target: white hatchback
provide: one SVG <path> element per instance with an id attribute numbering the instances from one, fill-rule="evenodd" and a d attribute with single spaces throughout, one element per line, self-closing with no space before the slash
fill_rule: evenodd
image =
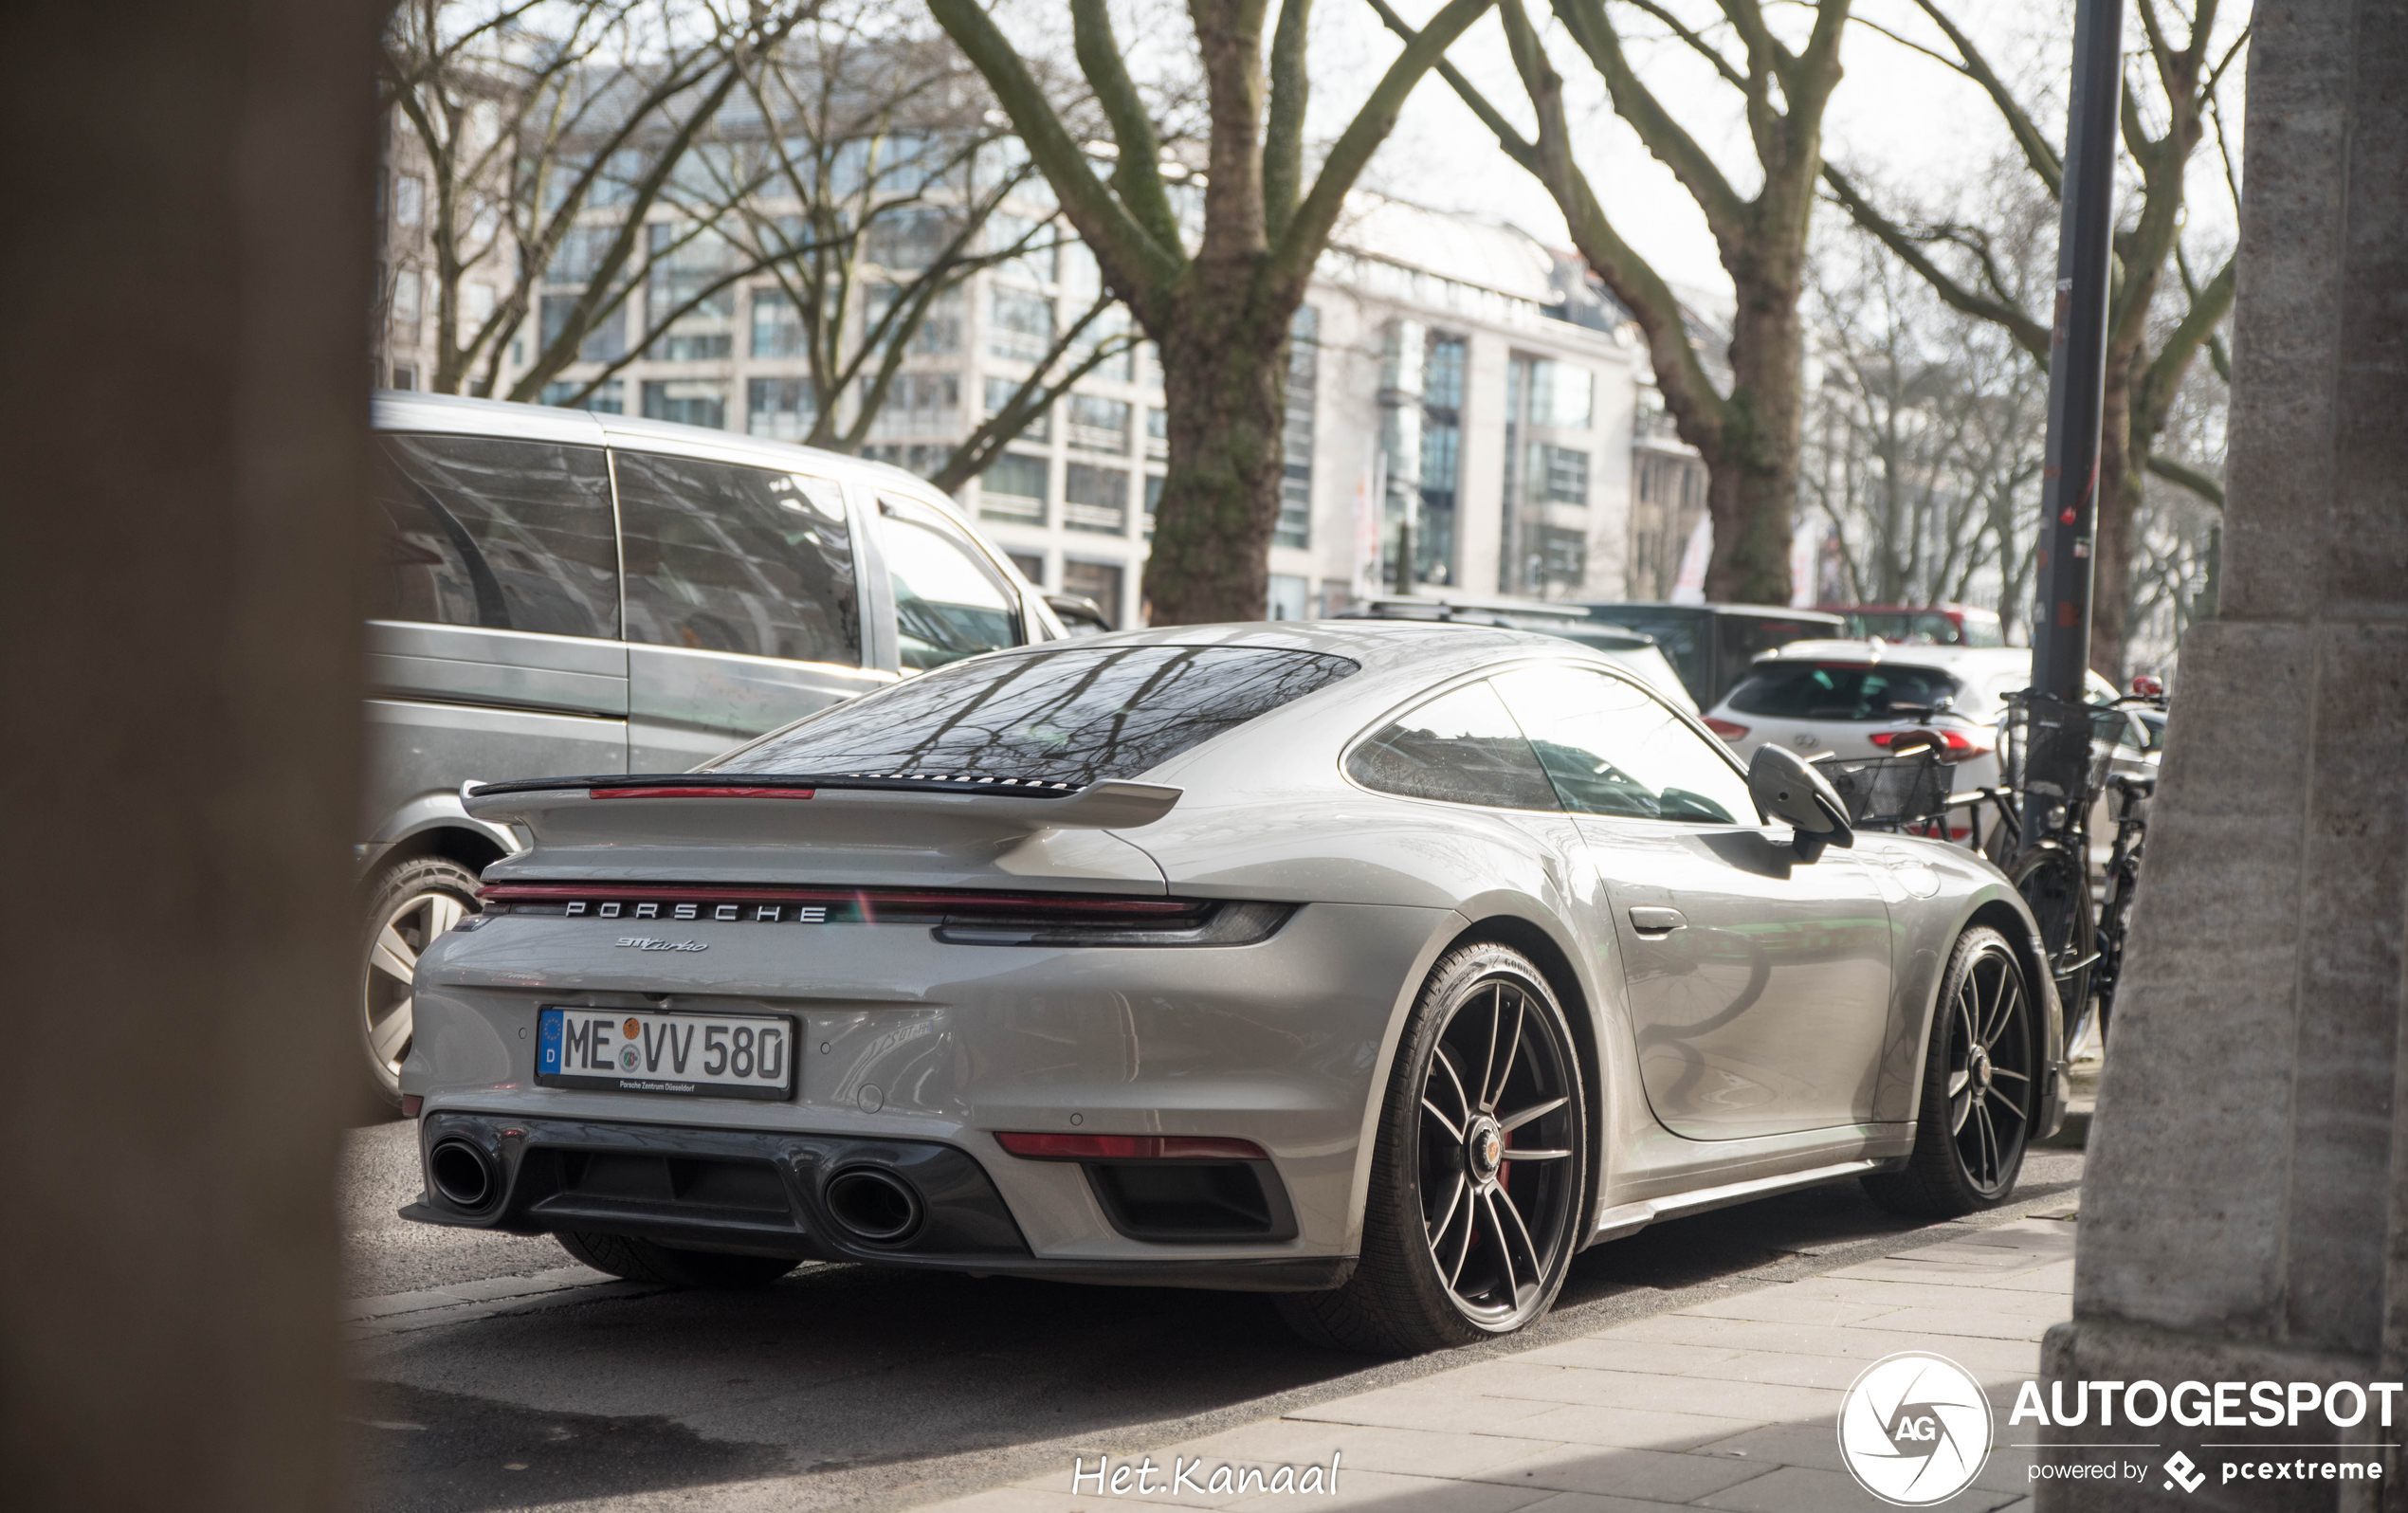
<path id="1" fill-rule="evenodd" d="M 2031 684 L 2031 653 L 2027 648 L 1896 645 L 1875 640 L 1797 641 L 1756 658 L 1748 673 L 1705 719 L 1705 723 L 1744 758 L 1765 742 L 1780 744 L 1804 756 L 1865 757 L 1888 754 L 1903 738 L 1913 736 L 1908 748 L 1930 733 L 1943 741 L 1942 759 L 1955 765 L 1951 791 L 1963 793 L 2000 782 L 1997 746 L 2007 695 Z M 2113 685 L 2096 672 L 2085 672 L 2086 696 L 2094 703 L 2110 704 L 2117 696 Z M 1949 838 L 1961 841 L 1969 837 L 1972 817 L 1962 810 L 1950 817 Z"/>

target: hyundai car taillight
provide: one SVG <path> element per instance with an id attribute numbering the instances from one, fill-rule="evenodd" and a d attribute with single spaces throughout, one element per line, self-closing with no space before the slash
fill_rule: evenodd
<path id="1" fill-rule="evenodd" d="M 1708 730 L 1726 742 L 1734 742 L 1746 737 L 1749 732 L 1749 727 L 1731 721 L 1708 716 L 1703 718 L 1703 722 Z"/>
<path id="2" fill-rule="evenodd" d="M 1975 743 L 1960 731 L 1914 727 L 1909 729 L 1871 733 L 1868 738 L 1876 747 L 1901 755 L 1925 747 L 1932 748 L 1943 763 L 1957 763 L 1988 754 L 1992 748 Z"/>

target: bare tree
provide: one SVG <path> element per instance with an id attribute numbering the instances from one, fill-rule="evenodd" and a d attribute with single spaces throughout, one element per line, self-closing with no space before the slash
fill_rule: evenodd
<path id="1" fill-rule="evenodd" d="M 2216 333 L 2231 309 L 2235 267 L 2228 254 L 2203 281 L 2194 278 L 2182 243 L 2192 160 L 2212 125 L 2227 191 L 2239 197 L 2217 92 L 2245 47 L 2248 29 L 2218 40 L 2218 0 L 2199 0 L 2187 17 L 2169 0 L 2136 0 L 2143 34 L 2140 65 L 2123 90 L 2122 135 L 2127 182 L 2113 247 L 2099 474 L 2091 666 L 2111 677 L 2121 676 L 2129 629 L 2135 520 L 2144 469 L 2220 508 L 2221 489 L 2213 473 L 2157 444 L 2196 355 L 2205 347 L 2225 367 Z M 1903 209 L 1885 210 L 1838 167 L 1826 167 L 1825 179 L 1836 202 L 1956 308 L 1998 325 L 2045 369 L 2051 341 L 2050 291 L 2012 288 L 1998 276 L 1997 227 L 1979 216 L 1923 219 Z M 1914 0 L 1945 40 L 1932 46 L 1882 27 L 1885 35 L 1951 69 L 1979 87 L 2001 117 L 2032 178 L 2055 202 L 2063 168 L 2031 104 L 2009 84 L 1939 0 Z M 2188 28 L 2177 38 L 2168 21 Z"/>
<path id="2" fill-rule="evenodd" d="M 1261 618 L 1268 605 L 1268 554 L 1278 508 L 1289 324 L 1349 192 L 1416 82 L 1492 0 L 1449 0 L 1396 60 L 1306 181 L 1307 0 L 1282 0 L 1274 25 L 1268 0 L 1191 0 L 1187 8 L 1204 86 L 1207 125 L 1202 173 L 1165 173 L 1158 107 L 1139 89 L 1103 0 L 1069 0 L 1067 10 L 1077 65 L 1108 128 L 1108 142 L 1083 141 L 1066 118 L 1071 105 L 1058 87 L 1050 90 L 977 0 L 930 0 L 931 11 L 978 68 L 1099 265 L 1104 283 L 1159 346 L 1165 378 L 1168 465 L 1143 583 L 1156 624 Z M 1174 204 L 1173 182 L 1200 183 L 1200 234 L 1193 242 Z M 1098 176 L 1097 157 L 1110 161 L 1109 176 Z"/>
<path id="3" fill-rule="evenodd" d="M 1715 545 L 1705 586 L 1708 598 L 1788 603 L 1792 506 L 1797 488 L 1801 413 L 1799 373 L 1804 348 L 1799 309 L 1826 106 L 1841 74 L 1838 54 L 1851 0 L 1815 0 L 1805 35 L 1793 46 L 1772 24 L 1779 6 L 1753 0 L 1722 0 L 1714 19 L 1692 24 L 1661 0 L 1555 0 L 1552 10 L 1572 45 L 1600 75 L 1615 112 L 1671 172 L 1702 210 L 1735 291 L 1727 386 L 1720 388 L 1691 344 L 1679 302 L 1659 274 L 1624 240 L 1576 158 L 1560 78 L 1522 0 L 1499 0 L 1511 54 L 1535 112 L 1536 136 L 1524 134 L 1450 65 L 1441 72 L 1513 158 L 1543 183 L 1564 215 L 1576 246 L 1633 318 L 1648 343 L 1658 387 L 1678 432 L 1705 463 Z M 1667 39 L 1704 59 L 1743 109 L 1759 185 L 1745 195 L 1642 75 L 1631 55 L 1631 19 L 1662 27 Z M 1370 0 L 1394 31 L 1413 34 L 1384 0 Z"/>
<path id="4" fill-rule="evenodd" d="M 2035 544 L 2036 486 L 2041 469 L 2046 380 L 1996 325 L 1952 309 L 1864 234 L 1852 232 L 1820 238 L 1810 283 L 1810 304 L 1822 379 L 1810 396 L 1801 493 L 1830 522 L 1848 592 L 1860 603 L 1992 602 L 2011 627 L 2022 616 Z M 2053 228 L 2037 206 L 2027 206 L 2016 238 L 2002 241 L 2001 276 L 2025 286 L 2048 282 Z"/>

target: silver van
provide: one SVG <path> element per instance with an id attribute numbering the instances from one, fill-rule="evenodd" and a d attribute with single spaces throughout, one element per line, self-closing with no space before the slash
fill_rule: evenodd
<path id="1" fill-rule="evenodd" d="M 370 1072 L 391 1100 L 411 1040 L 411 979 L 419 951 L 475 905 L 478 873 L 522 842 L 507 829 L 472 819 L 460 800 L 463 784 L 554 775 L 684 772 L 756 735 L 864 691 L 965 656 L 1065 634 L 1046 602 L 939 490 L 900 468 L 700 428 L 519 404 L 383 392 L 374 399 L 375 555 L 368 627 L 368 783 L 357 856 L 365 908 L 356 1016 Z"/>

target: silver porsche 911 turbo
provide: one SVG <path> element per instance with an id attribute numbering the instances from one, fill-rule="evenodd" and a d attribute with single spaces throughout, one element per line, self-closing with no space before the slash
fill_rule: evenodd
<path id="1" fill-rule="evenodd" d="M 532 833 L 532 848 L 487 870 L 482 905 L 421 958 L 403 1090 L 419 1108 L 427 1189 L 411 1219 L 556 1236 L 576 1257 L 617 1275 L 698 1286 L 761 1284 L 808 1257 L 1060 1279 L 1266 1290 L 1308 1339 L 1396 1354 L 1514 1331 L 1551 1306 L 1574 1251 L 1666 1217 L 1849 1176 L 1901 1212 L 1950 1216 L 2001 1200 L 2063 1110 L 2060 1012 L 2028 912 L 1987 862 L 1937 842 L 1854 831 L 1827 783 L 1778 747 L 1743 771 L 1720 741 L 1611 662 L 1558 638 L 1434 624 L 1334 622 L 1169 629 L 1045 644 L 958 662 L 783 727 L 690 774 L 513 781 L 473 790 L 470 811 Z"/>

